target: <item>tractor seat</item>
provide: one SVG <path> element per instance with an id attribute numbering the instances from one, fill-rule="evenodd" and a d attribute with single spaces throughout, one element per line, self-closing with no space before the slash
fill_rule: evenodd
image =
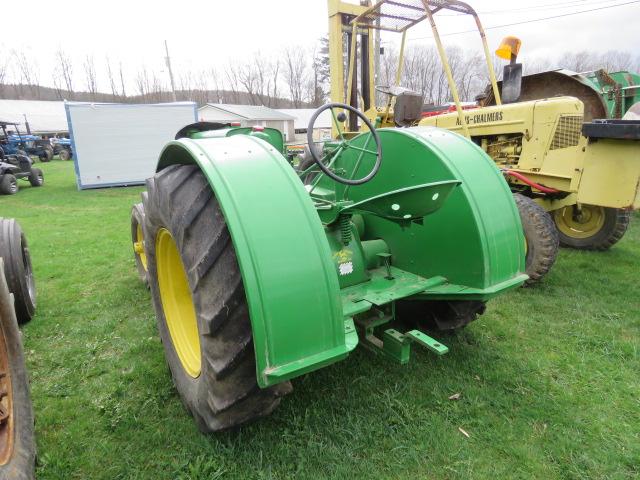
<path id="1" fill-rule="evenodd" d="M 394 114 L 394 120 L 397 126 L 410 126 L 420 119 L 423 105 L 423 98 L 421 94 L 407 88 L 399 86 L 377 86 L 376 90 L 382 93 L 395 97 Z"/>
<path id="2" fill-rule="evenodd" d="M 343 210 L 350 210 L 357 212 L 369 213 L 389 220 L 401 223 L 420 220 L 441 208 L 446 200 L 455 188 L 463 182 L 457 180 L 442 181 L 406 187 L 369 198 L 348 206 Z"/>

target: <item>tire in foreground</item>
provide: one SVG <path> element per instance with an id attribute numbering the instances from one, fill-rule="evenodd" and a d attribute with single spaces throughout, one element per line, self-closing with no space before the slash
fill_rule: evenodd
<path id="1" fill-rule="evenodd" d="M 29 385 L 21 339 L 10 293 L 4 276 L 0 268 L 0 480 L 29 480 L 35 478 L 34 472 L 36 453 L 33 412 L 30 397 Z M 0 258 L 0 267 L 4 261 Z"/>
<path id="2" fill-rule="evenodd" d="M 34 316 L 36 304 L 36 290 L 29 250 L 26 238 L 19 224 L 13 219 L 0 218 L 0 255 L 4 260 L 4 272 L 10 292 L 14 295 L 17 320 L 21 324 L 28 322 Z"/>
<path id="3" fill-rule="evenodd" d="M 160 335 L 174 383 L 184 404 L 193 416 L 200 429 L 207 432 L 228 429 L 269 414 L 278 406 L 281 396 L 292 391 L 289 381 L 263 390 L 257 386 L 256 367 L 249 313 L 235 250 L 221 209 L 206 179 L 196 166 L 173 165 L 163 170 L 147 181 L 148 197 L 144 201 L 144 231 L 149 280 Z"/>

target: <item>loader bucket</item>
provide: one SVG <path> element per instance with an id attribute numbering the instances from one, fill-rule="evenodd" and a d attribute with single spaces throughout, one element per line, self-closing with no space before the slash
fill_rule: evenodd
<path id="1" fill-rule="evenodd" d="M 537 100 L 559 96 L 569 96 L 576 97 L 584 103 L 584 121 L 588 122 L 593 119 L 608 118 L 607 107 L 601 96 L 593 87 L 587 79 L 574 72 L 565 70 L 543 72 L 536 74 L 523 76 L 522 80 L 520 96 L 518 101 L 523 102 L 533 100 Z M 495 99 L 490 87 L 486 89 L 487 97 L 483 102 L 484 106 L 495 105 Z M 502 90 L 502 81 L 497 83 Z"/>

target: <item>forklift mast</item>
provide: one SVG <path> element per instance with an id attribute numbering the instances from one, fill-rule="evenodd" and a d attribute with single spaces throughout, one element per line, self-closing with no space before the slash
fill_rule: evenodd
<path id="1" fill-rule="evenodd" d="M 331 102 L 344 103 L 359 109 L 358 92 L 361 96 L 361 110 L 366 111 L 375 107 L 374 83 L 375 79 L 375 67 L 374 36 L 369 28 L 354 28 L 351 24 L 352 20 L 369 9 L 371 5 L 371 1 L 361 1 L 359 5 L 338 0 L 329 0 L 329 33 L 330 39 L 329 46 L 331 81 Z M 349 112 L 348 131 L 358 131 L 356 114 Z M 356 55 L 352 55 L 352 50 L 360 47 Z M 358 84 L 358 75 L 360 75 L 360 88 L 355 88 Z M 355 57 L 353 64 L 349 61 Z"/>

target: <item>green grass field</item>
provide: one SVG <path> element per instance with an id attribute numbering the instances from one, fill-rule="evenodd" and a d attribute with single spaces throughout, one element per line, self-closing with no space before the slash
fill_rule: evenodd
<path id="1" fill-rule="evenodd" d="M 402 368 L 361 348 L 345 361 L 294 381 L 294 391 L 270 417 L 239 430 L 208 437 L 200 434 L 173 389 L 156 328 L 150 295 L 137 278 L 130 241 L 129 213 L 142 187 L 77 192 L 71 161 L 44 164 L 46 186 L 34 189 L 22 181 L 18 195 L 0 198 L 0 216 L 18 218 L 29 239 L 38 290 L 38 315 L 23 329 L 36 421 L 39 479 L 126 479 L 299 478 L 374 479 L 591 478 L 631 479 L 640 477 L 640 217 L 636 216 L 626 237 L 608 253 L 563 250 L 550 276 L 537 288 L 516 290 L 490 303 L 486 314 L 457 336 L 441 337 L 452 351 L 440 359 L 417 348 L 410 364 Z M 462 393 L 458 402 L 447 399 L 453 393 Z"/>

